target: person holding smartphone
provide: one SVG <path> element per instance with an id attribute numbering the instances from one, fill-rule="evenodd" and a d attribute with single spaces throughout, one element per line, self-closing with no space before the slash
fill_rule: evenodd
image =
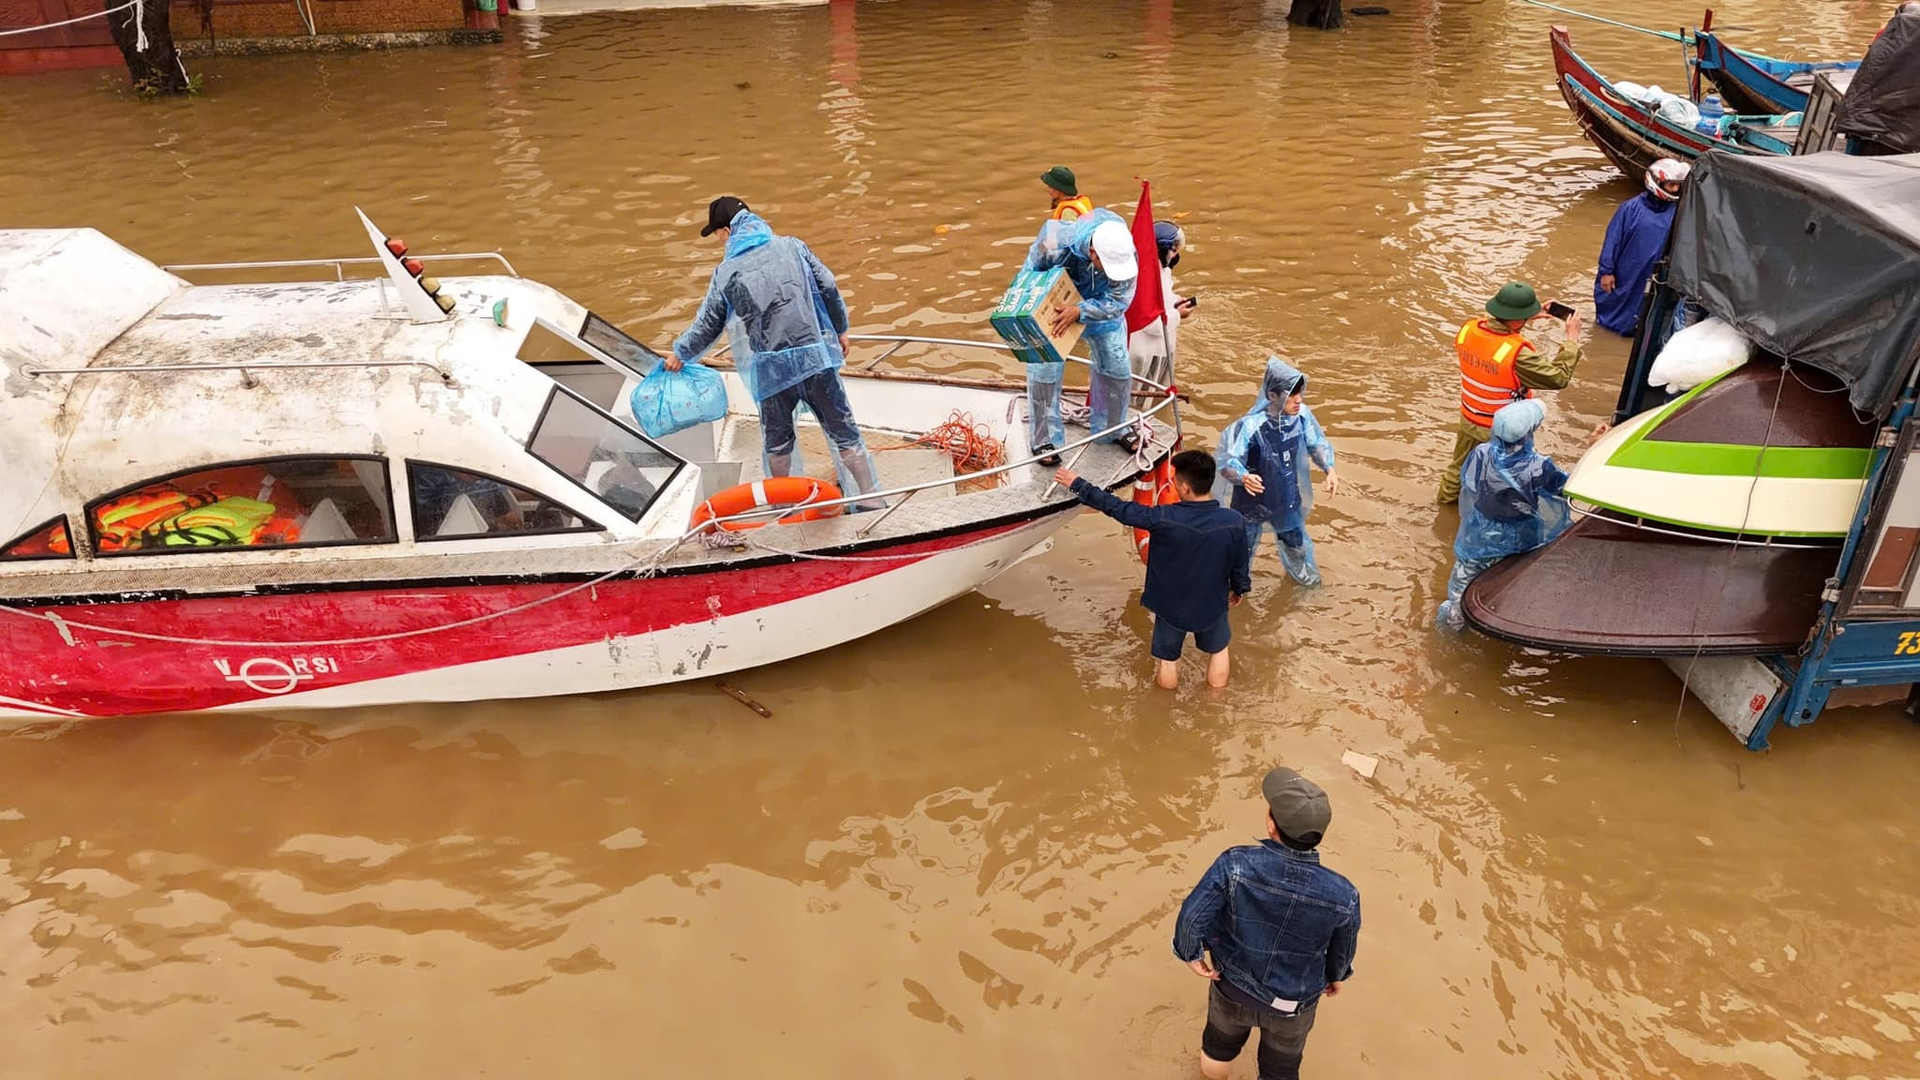
<path id="1" fill-rule="evenodd" d="M 1165 309 L 1165 319 L 1151 322 L 1130 334 L 1128 344 L 1132 373 L 1162 386 L 1174 383 L 1173 362 L 1178 330 L 1182 320 L 1191 318 L 1197 305 L 1197 297 L 1179 297 L 1174 290 L 1173 268 L 1179 263 L 1185 240 L 1184 230 L 1172 221 L 1155 221 L 1154 230 Z M 1135 392 L 1143 389 L 1136 385 Z"/>
<path id="2" fill-rule="evenodd" d="M 1461 374 L 1460 413 L 1453 454 L 1439 486 L 1438 503 L 1455 503 L 1460 493 L 1460 471 L 1471 449 L 1490 440 L 1494 414 L 1511 402 L 1532 397 L 1536 390 L 1560 390 L 1569 384 L 1581 355 L 1579 339 L 1583 324 L 1579 315 L 1566 305 L 1555 304 L 1564 332 L 1564 342 L 1550 359 L 1521 332 L 1543 310 L 1532 285 L 1513 280 L 1484 304 L 1488 317 L 1472 319 L 1456 334 L 1456 355 Z"/>

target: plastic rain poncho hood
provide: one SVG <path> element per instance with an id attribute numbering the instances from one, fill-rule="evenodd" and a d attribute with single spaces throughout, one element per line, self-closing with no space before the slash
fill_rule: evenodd
<path id="1" fill-rule="evenodd" d="M 692 326 L 674 342 L 674 353 L 682 362 L 693 362 L 713 344 L 723 329 L 728 332 L 739 375 L 756 401 L 764 400 L 823 371 L 840 369 L 844 361 L 837 338 L 848 326 L 846 309 L 832 274 L 801 240 L 774 234 L 767 222 L 745 209 L 733 217 L 722 263 L 713 273 L 706 296 Z"/>
<path id="2" fill-rule="evenodd" d="M 1495 560 L 1533 550 L 1557 537 L 1570 524 L 1570 510 L 1562 492 L 1568 477 L 1550 458 L 1535 451 L 1532 435 L 1545 418 L 1544 405 L 1533 399 L 1506 405 L 1494 415 L 1491 441 L 1473 449 L 1462 467 L 1461 522 L 1454 546 L 1456 558 L 1465 561 Z"/>
<path id="3" fill-rule="evenodd" d="M 1331 473 L 1335 464 L 1335 453 L 1310 407 L 1303 402 L 1299 413 L 1288 416 L 1282 403 L 1305 384 L 1305 375 L 1276 356 L 1267 361 L 1259 397 L 1248 411 L 1224 430 L 1216 457 L 1224 481 L 1233 485 L 1229 504 L 1255 521 L 1269 521 L 1281 532 L 1302 528 L 1314 502 L 1308 461 Z M 1250 495 L 1240 483 L 1250 471 L 1260 474 L 1265 489 L 1260 496 Z"/>

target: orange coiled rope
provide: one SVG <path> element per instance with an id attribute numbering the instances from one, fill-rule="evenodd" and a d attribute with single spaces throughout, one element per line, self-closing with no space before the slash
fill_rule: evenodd
<path id="1" fill-rule="evenodd" d="M 952 460 L 956 476 L 998 467 L 1006 462 L 1005 442 L 994 437 L 989 424 L 977 422 L 970 413 L 955 410 L 945 422 L 906 444 L 882 449 L 900 449 L 908 447 L 929 447 L 943 450 Z"/>

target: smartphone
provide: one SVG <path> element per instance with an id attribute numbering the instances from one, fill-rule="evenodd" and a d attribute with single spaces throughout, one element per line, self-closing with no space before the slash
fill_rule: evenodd
<path id="1" fill-rule="evenodd" d="M 1182 299 L 1181 304 L 1190 310 L 1197 307 L 1198 301 L 1197 295 L 1190 295 Z"/>
<path id="2" fill-rule="evenodd" d="M 1544 310 L 1548 315 L 1557 320 L 1564 321 L 1575 314 L 1575 308 L 1559 301 L 1550 301 L 1545 306 Z"/>

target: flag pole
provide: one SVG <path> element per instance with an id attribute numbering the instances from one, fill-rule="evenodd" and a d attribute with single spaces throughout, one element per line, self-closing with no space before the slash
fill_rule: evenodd
<path id="1" fill-rule="evenodd" d="M 1181 426 L 1179 413 L 1180 403 L 1177 391 L 1177 380 L 1174 373 L 1175 357 L 1174 339 L 1170 332 L 1168 315 L 1165 309 L 1165 298 L 1163 295 L 1163 310 L 1161 315 L 1162 339 L 1166 347 L 1168 388 L 1167 393 L 1175 399 L 1170 409 L 1175 436 L 1175 446 L 1177 447 L 1180 437 Z"/>

